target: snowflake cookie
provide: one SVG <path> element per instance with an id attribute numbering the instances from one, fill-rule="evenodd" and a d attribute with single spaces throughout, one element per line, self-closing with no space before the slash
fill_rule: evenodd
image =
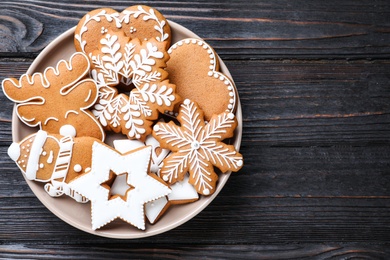
<path id="1" fill-rule="evenodd" d="M 159 113 L 172 110 L 175 104 L 179 101 L 179 97 L 175 92 L 176 86 L 169 82 L 167 73 L 164 69 L 169 56 L 161 46 L 165 44 L 152 39 L 148 41 L 141 41 L 138 39 L 131 39 L 120 32 L 106 34 L 101 40 L 99 48 L 91 53 L 91 57 L 93 69 L 91 74 L 93 79 L 96 81 L 99 87 L 99 98 L 92 111 L 95 116 L 106 129 L 118 133 L 120 132 L 127 135 L 131 139 L 137 139 L 144 140 L 147 135 L 151 133 L 151 126 L 158 117 Z M 116 88 L 111 87 L 119 85 L 132 87 L 128 95 L 123 93 L 119 94 Z"/>
<path id="2" fill-rule="evenodd" d="M 198 103 L 199 106 L 204 112 L 206 122 L 215 114 L 219 114 L 226 111 L 233 113 L 236 108 L 237 99 L 236 88 L 232 80 L 219 71 L 219 67 L 218 56 L 211 46 L 201 39 L 188 38 L 178 41 L 169 48 L 168 53 L 170 56 L 166 70 L 169 74 L 170 81 L 176 85 L 176 93 L 184 99 L 189 99 Z"/>
<path id="3" fill-rule="evenodd" d="M 109 8 L 104 8 L 93 10 L 86 14 L 79 22 L 76 28 L 75 33 L 74 42 L 76 50 L 86 53 L 88 55 L 98 47 L 101 36 L 106 34 L 110 31 L 118 32 L 119 31 L 123 32 L 127 37 L 138 38 L 143 40 L 154 39 L 160 42 L 166 42 L 166 48 L 170 47 L 171 37 L 171 30 L 168 22 L 162 14 L 155 9 L 144 5 L 135 5 L 127 8 L 120 13 L 113 9 Z"/>
<path id="4" fill-rule="evenodd" d="M 119 218 L 140 229 L 145 230 L 144 204 L 168 195 L 171 191 L 167 186 L 148 175 L 151 155 L 151 147 L 145 147 L 134 150 L 124 154 L 118 152 L 107 145 L 95 142 L 92 147 L 92 162 L 90 171 L 78 177 L 68 184 L 71 188 L 91 201 L 91 213 L 92 229 L 98 229 L 113 221 L 114 219 Z M 111 184 L 116 176 L 120 176 L 124 174 L 128 188 L 124 195 L 116 195 L 110 194 Z"/>
<path id="5" fill-rule="evenodd" d="M 242 155 L 235 150 L 234 146 L 223 143 L 222 140 L 232 137 L 237 124 L 234 114 L 226 112 L 217 115 L 213 115 L 206 125 L 203 112 L 196 103 L 186 99 L 181 105 L 177 119 L 181 125 L 179 126 L 172 121 L 168 123 L 157 123 L 153 129 L 153 135 L 160 143 L 161 147 L 173 151 L 163 162 L 163 167 L 161 168 L 160 175 L 164 181 L 172 184 L 183 179 L 186 173 L 189 172 L 189 181 L 196 189 L 198 193 L 205 195 L 209 195 L 215 192 L 216 183 L 218 176 L 214 171 L 214 166 L 218 168 L 223 172 L 232 171 L 238 171 L 243 165 L 243 160 Z"/>

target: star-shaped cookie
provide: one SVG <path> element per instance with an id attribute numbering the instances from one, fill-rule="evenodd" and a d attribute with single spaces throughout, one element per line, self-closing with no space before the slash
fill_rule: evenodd
<path id="1" fill-rule="evenodd" d="M 91 207 L 92 229 L 95 230 L 100 228 L 117 218 L 121 219 L 140 229 L 145 230 L 144 209 L 144 204 L 162 197 L 168 195 L 171 191 L 168 187 L 148 175 L 151 152 L 151 147 L 143 147 L 124 154 L 119 153 L 109 146 L 96 142 L 92 146 L 92 161 L 91 170 L 72 181 L 69 185 L 72 189 L 86 197 L 91 201 Z M 122 196 L 110 196 L 110 190 L 106 183 L 110 180 L 113 174 L 120 175 L 127 174 L 127 183 L 130 187 L 123 199 Z"/>

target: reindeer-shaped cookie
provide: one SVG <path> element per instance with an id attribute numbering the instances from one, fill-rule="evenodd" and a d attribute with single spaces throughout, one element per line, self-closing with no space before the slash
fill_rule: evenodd
<path id="1" fill-rule="evenodd" d="M 55 68 L 51 67 L 46 68 L 43 73 L 35 73 L 31 76 L 26 74 L 22 75 L 19 80 L 12 78 L 3 79 L 2 85 L 3 91 L 8 98 L 17 104 L 17 112 L 19 119 L 29 126 L 33 127 L 38 126 L 43 130 L 55 134 L 66 134 L 66 129 L 74 129 L 77 137 L 84 136 L 90 136 L 104 141 L 105 134 L 100 124 L 88 109 L 95 103 L 98 93 L 98 89 L 96 83 L 91 79 L 84 79 L 89 72 L 90 68 L 90 62 L 84 53 L 76 52 L 71 57 L 69 61 L 62 60 L 58 62 Z"/>

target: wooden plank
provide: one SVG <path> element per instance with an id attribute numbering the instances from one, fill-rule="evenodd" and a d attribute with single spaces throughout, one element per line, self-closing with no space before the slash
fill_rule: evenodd
<path id="1" fill-rule="evenodd" d="M 281 1 L 271 4 L 267 1 L 226 1 L 221 0 L 208 3 L 188 2 L 155 2 L 149 3 L 159 10 L 168 18 L 183 25 L 211 43 L 224 58 L 281 58 L 292 57 L 329 58 L 361 57 L 366 58 L 374 57 L 379 58 L 389 57 L 390 45 L 388 14 L 390 10 L 390 5 L 388 1 L 378 1 L 374 4 L 368 0 L 358 2 L 344 1 L 340 3 L 317 1 L 313 2 L 301 1 Z M 1 46 L 0 51 L 5 56 L 14 56 L 35 55 L 62 32 L 76 25 L 79 19 L 90 10 L 101 7 L 108 6 L 121 11 L 133 2 L 112 2 L 96 1 L 87 4 L 77 1 L 70 1 L 63 3 L 30 0 L 3 1 L 0 13 L 2 22 L 5 26 L 1 32 Z"/>
<path id="2" fill-rule="evenodd" d="M 385 258 L 389 251 L 385 246 L 361 246 L 354 244 L 320 244 L 316 245 L 306 244 L 299 244 L 279 246 L 275 245 L 266 246 L 264 245 L 220 245 L 216 246 L 204 245 L 186 246 L 182 245 L 178 245 L 173 248 L 167 245 L 158 245 L 142 244 L 142 245 L 130 243 L 126 241 L 127 245 L 125 247 L 123 242 L 119 242 L 114 248 L 110 245 L 94 244 L 77 245 L 73 244 L 69 244 L 61 246 L 50 244 L 32 246 L 27 244 L 0 245 L 0 257 L 9 258 L 26 259 L 24 258 L 57 259 L 126 259 L 130 258 L 142 259 L 150 257 L 161 259 L 197 259 L 201 258 L 222 259 L 306 259 L 324 259 L 337 258 L 348 259 L 353 258 L 376 259 L 381 259 Z M 88 252 L 84 251 L 87 246 Z"/>

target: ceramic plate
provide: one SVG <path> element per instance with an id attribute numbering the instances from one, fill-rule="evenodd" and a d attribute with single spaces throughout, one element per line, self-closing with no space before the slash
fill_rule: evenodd
<path id="1" fill-rule="evenodd" d="M 208 197 L 203 196 L 197 201 L 189 204 L 181 205 L 175 205 L 169 208 L 156 224 L 151 225 L 146 223 L 146 230 L 142 231 L 120 220 L 117 220 L 98 230 L 94 231 L 91 227 L 91 215 L 90 203 L 81 204 L 66 196 L 55 198 L 49 196 L 43 188 L 43 184 L 38 182 L 27 180 L 26 181 L 38 199 L 53 213 L 61 219 L 71 225 L 79 229 L 89 233 L 101 236 L 114 238 L 129 239 L 146 237 L 156 235 L 170 230 L 184 223 L 194 217 L 206 207 L 218 194 L 224 186 L 231 173 L 220 174 L 216 192 Z M 68 60 L 71 55 L 75 52 L 73 41 L 74 28 L 67 31 L 58 37 L 41 52 L 32 64 L 27 72 L 29 74 L 36 72 L 43 72 L 46 67 L 55 65 L 59 60 L 63 59 Z M 14 109 L 13 113 L 12 130 L 13 141 L 18 142 L 28 135 L 37 131 L 37 129 L 27 127 L 19 120 Z M 170 21 L 170 25 L 172 30 L 172 44 L 184 38 L 199 38 L 197 35 L 180 25 Z M 241 143 L 242 125 L 241 105 L 237 96 L 238 104 L 236 114 L 238 125 L 232 143 L 238 151 Z M 222 60 L 219 60 L 221 69 L 223 73 L 231 78 L 230 74 Z"/>

